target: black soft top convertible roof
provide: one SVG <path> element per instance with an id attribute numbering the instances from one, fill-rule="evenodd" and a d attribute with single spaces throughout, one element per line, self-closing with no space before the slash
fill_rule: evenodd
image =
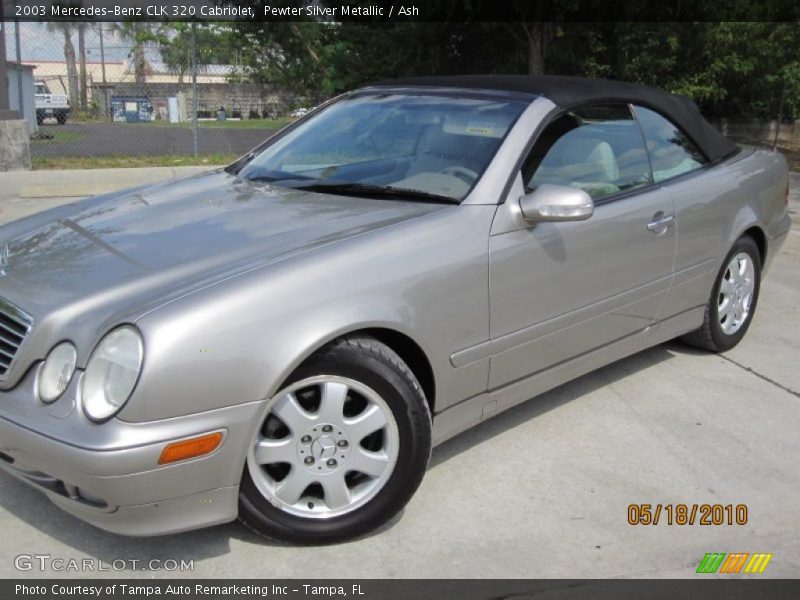
<path id="1" fill-rule="evenodd" d="M 562 76 L 504 75 L 467 75 L 459 76 L 423 77 L 381 81 L 373 85 L 383 87 L 427 87 L 496 90 L 531 94 L 547 98 L 566 111 L 588 103 L 609 102 L 628 102 L 650 108 L 662 114 L 682 129 L 700 148 L 711 161 L 719 160 L 734 153 L 738 148 L 705 120 L 692 100 L 686 97 L 672 94 L 653 88 L 619 81 Z"/>

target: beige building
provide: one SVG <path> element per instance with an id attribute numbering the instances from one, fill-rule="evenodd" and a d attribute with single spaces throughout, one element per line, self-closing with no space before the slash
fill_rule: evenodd
<path id="1" fill-rule="evenodd" d="M 25 60 L 24 64 L 35 67 L 35 73 L 37 80 L 45 80 L 52 93 L 63 94 L 68 94 L 68 86 L 67 65 L 65 61 L 42 60 Z M 135 83 L 135 75 L 132 63 L 127 60 L 114 62 L 105 61 L 105 81 L 109 83 Z M 226 83 L 228 75 L 232 72 L 233 67 L 228 65 L 209 65 L 200 67 L 197 77 L 198 84 L 215 84 Z M 150 63 L 145 83 L 179 83 L 179 74 L 172 72 L 157 70 Z M 93 84 L 103 83 L 103 68 L 100 62 L 86 61 L 87 89 L 91 90 Z M 191 74 L 184 74 L 184 82 L 191 82 Z"/>

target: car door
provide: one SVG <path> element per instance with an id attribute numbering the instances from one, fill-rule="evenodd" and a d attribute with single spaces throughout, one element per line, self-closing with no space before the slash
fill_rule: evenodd
<path id="1" fill-rule="evenodd" d="M 595 211 L 589 220 L 569 222 L 543 222 L 490 235 L 489 256 L 491 360 L 489 386 L 491 390 L 547 369 L 646 329 L 659 315 L 671 282 L 676 241 L 672 196 L 653 185 L 652 171 L 642 134 L 629 105 L 594 106 L 564 113 L 550 123 L 536 141 L 519 174 L 519 191 L 530 192 L 543 182 L 583 188 L 594 199 Z"/>
<path id="2" fill-rule="evenodd" d="M 650 155 L 655 183 L 671 194 L 675 205 L 676 229 L 679 237 L 676 251 L 673 282 L 662 316 L 667 318 L 706 304 L 727 240 L 728 223 L 732 217 L 728 196 L 723 192 L 730 189 L 729 173 L 705 169 L 709 161 L 700 150 L 680 128 L 659 113 L 641 106 L 633 106 L 634 113 L 642 129 Z"/>

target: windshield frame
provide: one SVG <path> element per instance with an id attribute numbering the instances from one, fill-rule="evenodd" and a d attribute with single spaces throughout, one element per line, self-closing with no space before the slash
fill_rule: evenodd
<path id="1" fill-rule="evenodd" d="M 356 98 L 394 94 L 406 96 L 429 97 L 435 96 L 450 98 L 454 100 L 464 99 L 483 100 L 518 104 L 520 109 L 516 116 L 511 120 L 505 133 L 499 139 L 498 146 L 488 159 L 465 195 L 461 198 L 452 198 L 452 204 L 476 203 L 469 201 L 497 158 L 522 117 L 530 108 L 531 103 L 537 99 L 538 95 L 519 92 L 499 90 L 420 86 L 408 87 L 376 86 L 357 89 L 340 95 L 323 103 L 302 117 L 287 125 L 262 143 L 223 169 L 227 172 L 236 176 L 258 156 L 296 129 L 337 103 Z M 495 198 L 490 204 L 496 204 L 499 199 Z M 408 201 L 416 201 L 410 196 Z M 295 186 L 285 186 L 290 189 Z"/>

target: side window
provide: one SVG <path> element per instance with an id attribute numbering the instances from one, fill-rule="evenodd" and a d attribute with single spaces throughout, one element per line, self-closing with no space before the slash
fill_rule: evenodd
<path id="1" fill-rule="evenodd" d="M 652 182 L 649 162 L 641 131 L 627 105 L 590 107 L 565 113 L 544 129 L 521 169 L 527 192 L 544 183 L 549 183 L 577 187 L 584 190 L 595 200 L 621 191 L 643 186 Z"/>
<path id="2" fill-rule="evenodd" d="M 633 110 L 642 128 L 652 164 L 654 181 L 659 182 L 695 170 L 708 162 L 697 147 L 686 136 L 680 129 L 656 112 L 636 105 Z"/>

